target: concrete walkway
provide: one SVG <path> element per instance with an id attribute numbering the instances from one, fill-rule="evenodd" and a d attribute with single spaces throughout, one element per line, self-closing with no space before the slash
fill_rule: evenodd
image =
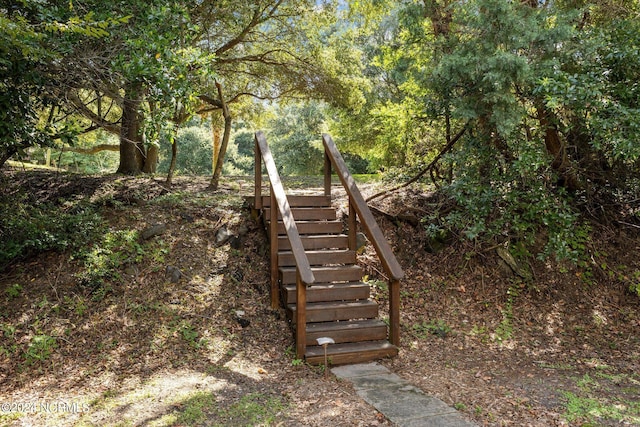
<path id="1" fill-rule="evenodd" d="M 390 372 L 387 368 L 376 363 L 337 366 L 331 370 L 337 377 L 351 382 L 359 395 L 396 425 L 402 427 L 472 427 L 476 425 L 464 418 L 461 414 L 438 399 L 425 395 L 423 391 L 412 385 L 397 375 Z"/>

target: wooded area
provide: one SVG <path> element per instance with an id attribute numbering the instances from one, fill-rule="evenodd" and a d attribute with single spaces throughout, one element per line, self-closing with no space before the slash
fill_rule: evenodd
<path id="1" fill-rule="evenodd" d="M 578 212 L 600 215 L 602 205 L 638 199 L 640 143 L 638 70 L 640 37 L 637 0 L 503 2 L 496 0 L 419 2 L 288 2 L 283 0 L 236 4 L 236 2 L 108 2 L 2 4 L 2 122 L 0 165 L 9 158 L 27 154 L 31 147 L 50 147 L 84 153 L 116 148 L 105 140 L 82 136 L 99 129 L 118 137 L 118 173 L 155 173 L 160 157 L 169 182 L 182 155 L 186 159 L 200 149 L 187 146 L 182 154 L 176 137 L 188 121 L 197 127 L 210 126 L 218 139 L 210 151 L 204 138 L 197 162 L 207 165 L 203 153 L 211 153 L 216 163 L 211 171 L 213 188 L 217 186 L 228 147 L 236 164 L 234 171 L 249 171 L 251 159 L 240 160 L 242 136 L 268 125 L 284 173 L 319 174 L 319 132 L 329 129 L 343 149 L 352 153 L 363 170 L 388 171 L 399 177 L 425 176 L 458 207 L 447 214 L 432 213 L 427 230 L 434 235 L 452 231 L 471 239 L 499 236 L 529 246 L 541 225 L 548 229 L 548 245 L 541 252 L 572 260 L 589 230 L 579 223 Z M 193 117 L 211 117 L 200 125 Z"/>

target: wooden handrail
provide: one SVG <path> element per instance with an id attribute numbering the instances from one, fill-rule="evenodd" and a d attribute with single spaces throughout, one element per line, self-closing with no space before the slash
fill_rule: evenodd
<path id="1" fill-rule="evenodd" d="M 380 229 L 367 204 L 356 185 L 354 178 L 349 172 L 345 163 L 332 138 L 327 134 L 323 134 L 322 138 L 325 149 L 325 194 L 331 195 L 331 165 L 335 169 L 348 196 L 349 202 L 349 248 L 355 251 L 356 241 L 355 231 L 357 224 L 356 215 L 360 218 L 362 227 L 375 249 L 385 271 L 389 277 L 389 341 L 396 346 L 400 346 L 400 280 L 404 277 L 404 273 L 392 251 L 390 246 Z"/>
<path id="2" fill-rule="evenodd" d="M 270 264 L 271 276 L 271 304 L 274 309 L 279 307 L 278 272 L 278 234 L 277 230 L 278 218 L 278 210 L 282 218 L 286 234 L 293 254 L 296 267 L 296 291 L 297 299 L 295 340 L 296 344 L 296 354 L 299 359 L 304 358 L 306 350 L 306 288 L 315 282 L 315 278 L 301 240 L 290 206 L 274 161 L 263 132 L 259 131 L 255 134 L 255 209 L 262 209 L 262 181 L 261 158 L 265 165 L 271 188 L 270 228 L 269 226 L 271 260 Z"/>
<path id="3" fill-rule="evenodd" d="M 272 191 L 282 218 L 287 237 L 290 242 L 296 266 L 299 271 L 300 277 L 303 283 L 309 285 L 315 283 L 315 278 L 312 271 L 301 240 L 290 206 L 274 161 L 265 137 L 263 131 L 258 131 L 255 135 L 255 140 L 263 161 L 265 165 L 270 182 Z"/>
<path id="4" fill-rule="evenodd" d="M 367 236 L 375 248 L 384 269 L 392 280 L 400 280 L 404 277 L 404 273 L 401 267 L 392 251 L 390 246 L 376 222 L 367 204 L 361 194 L 357 186 L 353 177 L 348 170 L 344 160 L 331 137 L 327 134 L 322 134 L 325 150 L 345 189 L 353 207 L 361 221 L 361 224 Z"/>

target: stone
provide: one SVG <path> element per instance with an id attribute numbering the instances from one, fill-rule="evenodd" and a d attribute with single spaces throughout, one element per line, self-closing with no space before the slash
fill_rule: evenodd
<path id="1" fill-rule="evenodd" d="M 151 238 L 162 234 L 166 232 L 167 228 L 166 224 L 159 223 L 151 226 L 145 229 L 140 233 L 140 237 L 144 240 L 146 240 L 151 239 Z"/>
<path id="2" fill-rule="evenodd" d="M 173 283 L 178 283 L 183 276 L 183 274 L 180 270 L 180 269 L 174 266 L 170 265 L 166 267 L 165 277 L 171 281 Z"/>
<path id="3" fill-rule="evenodd" d="M 226 243 L 234 235 L 226 226 L 222 226 L 216 233 L 215 240 L 216 246 L 220 246 Z"/>

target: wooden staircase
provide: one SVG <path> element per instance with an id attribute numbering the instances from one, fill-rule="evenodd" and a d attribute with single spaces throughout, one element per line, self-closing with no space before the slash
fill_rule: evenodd
<path id="1" fill-rule="evenodd" d="M 362 362 L 394 356 L 398 353 L 399 337 L 399 285 L 403 272 L 356 186 L 332 140 L 328 135 L 323 135 L 325 158 L 324 195 L 286 195 L 265 138 L 261 131 L 256 136 L 256 158 L 265 162 L 270 185 L 270 196 L 262 196 L 262 162 L 256 161 L 254 208 L 260 209 L 270 240 L 271 256 L 271 299 L 273 307 L 284 306 L 294 332 L 297 356 L 313 364 L 325 363 L 325 352 L 330 363 L 335 365 Z M 360 225 L 376 250 L 389 280 L 389 325 L 378 318 L 378 304 L 370 298 L 370 286 L 362 281 L 363 271 L 356 260 L 356 217 L 360 218 Z M 333 165 L 348 195 L 349 207 L 346 230 L 332 205 L 331 190 L 331 169 Z M 334 341 L 324 347 L 318 345 L 318 338 L 330 338 Z"/>
<path id="2" fill-rule="evenodd" d="M 363 271 L 357 264 L 355 250 L 349 248 L 348 235 L 343 233 L 343 223 L 337 219 L 335 208 L 331 206 L 331 196 L 289 196 L 288 198 L 309 263 L 317 281 L 306 290 L 306 347 L 305 358 L 308 363 L 324 363 L 324 349 L 317 345 L 317 338 L 330 337 L 336 342 L 327 347 L 327 354 L 332 364 L 356 363 L 397 355 L 398 349 L 387 340 L 387 325 L 378 318 L 378 304 L 370 299 L 370 286 L 362 281 Z M 278 221 L 278 276 L 281 298 L 293 327 L 297 329 L 296 318 L 296 273 L 295 260 L 285 233 L 283 222 Z M 270 197 L 263 197 L 263 217 L 268 230 L 270 222 Z"/>

